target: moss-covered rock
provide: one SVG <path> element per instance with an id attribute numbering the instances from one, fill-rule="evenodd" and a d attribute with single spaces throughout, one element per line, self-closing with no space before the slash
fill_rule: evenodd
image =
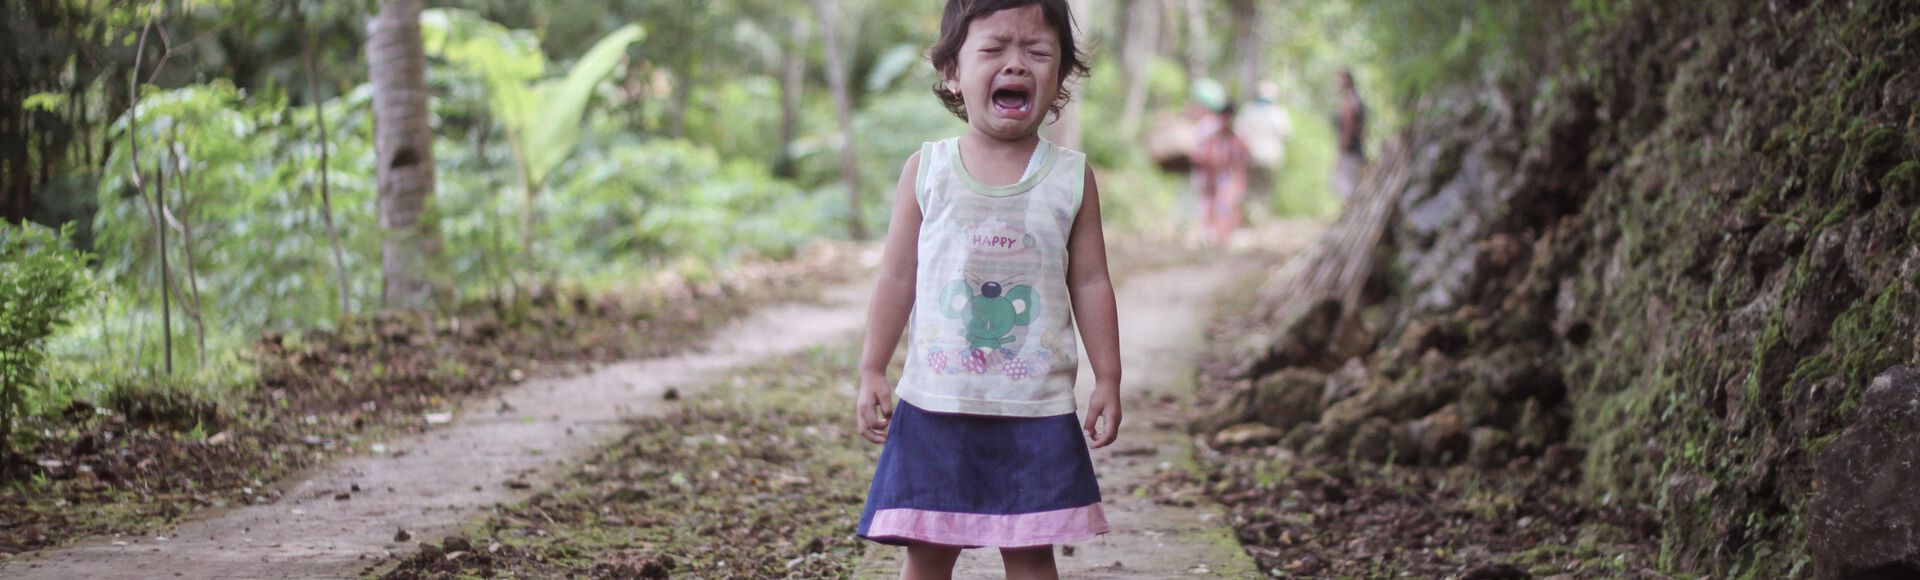
<path id="1" fill-rule="evenodd" d="M 1920 578 L 1920 494 L 1914 493 L 1913 482 L 1920 481 L 1920 367 L 1899 367 L 1875 378 L 1853 423 L 1822 449 L 1813 453 L 1816 485 L 1810 508 L 1809 527 L 1810 548 L 1823 578 Z"/>
<path id="2" fill-rule="evenodd" d="M 1478 86 L 1430 99 L 1412 131 L 1410 181 L 1384 238 L 1386 294 L 1364 308 L 1386 320 L 1353 385 L 1326 399 L 1326 412 L 1282 440 L 1310 453 L 1408 461 L 1454 460 L 1493 468 L 1515 457 L 1577 462 L 1591 495 L 1638 506 L 1658 515 L 1663 569 L 1740 577 L 1804 577 L 1812 572 L 1806 532 L 1816 453 L 1831 452 L 1861 408 L 1870 379 L 1892 366 L 1920 363 L 1920 218 L 1920 44 L 1920 16 L 1901 0 L 1863 0 L 1848 3 L 1617 3 L 1605 25 L 1593 27 L 1543 68 L 1550 77 L 1512 86 Z M 1321 352 L 1311 344 L 1291 344 L 1296 352 Z M 1332 370 L 1324 358 L 1298 364 Z"/>

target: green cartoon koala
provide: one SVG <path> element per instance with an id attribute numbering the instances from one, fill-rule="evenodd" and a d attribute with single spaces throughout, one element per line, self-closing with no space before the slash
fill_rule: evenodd
<path id="1" fill-rule="evenodd" d="M 998 282 L 986 282 L 980 285 L 980 293 L 974 294 L 971 285 L 964 281 L 956 280 L 947 285 L 942 292 L 941 311 L 948 318 L 962 318 L 965 328 L 964 334 L 972 348 L 994 349 L 1007 345 L 1015 340 L 1010 334 L 1015 327 L 1028 325 L 1031 321 L 1035 306 L 1033 290 L 1030 286 L 1020 285 L 1004 288 Z"/>

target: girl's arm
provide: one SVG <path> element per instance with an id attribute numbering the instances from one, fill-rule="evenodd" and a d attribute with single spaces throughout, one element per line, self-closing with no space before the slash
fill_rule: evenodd
<path id="1" fill-rule="evenodd" d="M 1098 191 L 1093 172 L 1087 167 L 1081 206 L 1068 241 L 1068 263 L 1067 279 L 1074 316 L 1095 377 L 1096 385 L 1090 400 L 1083 427 L 1094 448 L 1103 447 L 1115 441 L 1122 416 L 1120 396 L 1121 368 L 1116 304 L 1107 265 Z"/>
<path id="2" fill-rule="evenodd" d="M 877 282 L 869 308 L 867 330 L 859 368 L 861 385 L 855 401 L 859 435 L 875 443 L 884 443 L 892 410 L 892 386 L 887 380 L 886 371 L 908 320 L 913 303 L 917 265 L 917 241 L 922 215 L 914 190 L 920 155 L 916 152 L 907 161 L 897 184 Z"/>

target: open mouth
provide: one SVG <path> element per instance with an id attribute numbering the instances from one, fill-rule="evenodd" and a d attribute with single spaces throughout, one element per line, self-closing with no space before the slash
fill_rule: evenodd
<path id="1" fill-rule="evenodd" d="M 1009 117 L 1022 118 L 1028 115 L 1032 109 L 1032 93 L 1028 88 L 1014 86 L 999 88 L 991 93 L 991 101 L 996 112 Z"/>

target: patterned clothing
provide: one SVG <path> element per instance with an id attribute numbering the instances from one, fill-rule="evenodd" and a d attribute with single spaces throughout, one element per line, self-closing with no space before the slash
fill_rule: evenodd
<path id="1" fill-rule="evenodd" d="M 897 390 L 900 398 L 931 412 L 1037 417 L 1074 413 L 1073 387 L 1078 368 L 1076 337 L 1066 284 L 1067 240 L 1080 206 L 1085 170 L 1085 156 L 1042 139 L 1031 157 L 1028 174 L 1014 184 L 998 187 L 986 186 L 968 173 L 959 158 L 957 138 L 923 145 L 915 188 L 923 216 L 919 235 L 915 301 L 911 315 L 907 365 Z"/>

